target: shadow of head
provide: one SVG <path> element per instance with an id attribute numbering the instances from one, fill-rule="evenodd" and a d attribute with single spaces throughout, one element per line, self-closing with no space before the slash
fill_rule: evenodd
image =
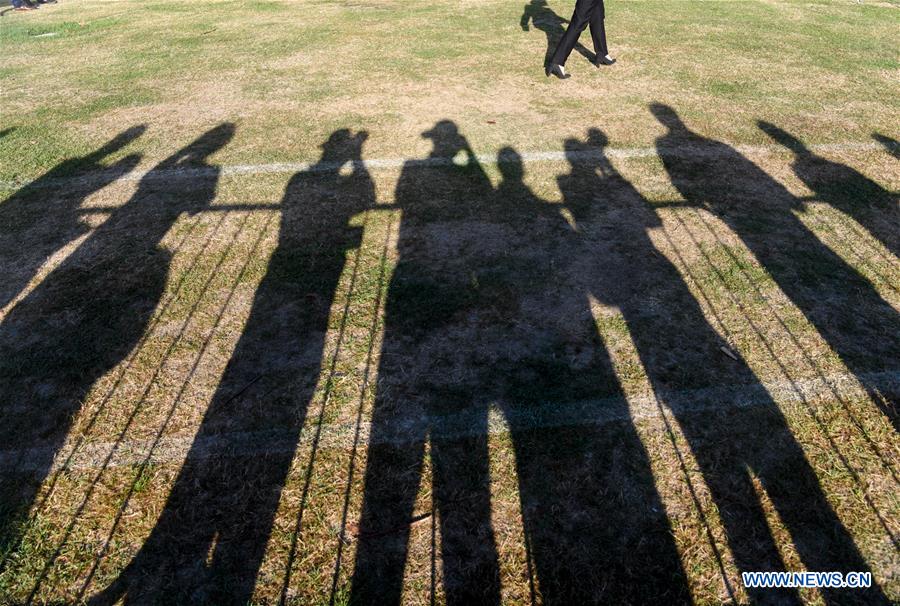
<path id="1" fill-rule="evenodd" d="M 797 138 L 776 126 L 766 121 L 758 121 L 757 125 L 762 130 L 771 138 L 775 141 L 791 150 L 797 154 L 805 154 L 810 152 L 805 145 Z"/>
<path id="2" fill-rule="evenodd" d="M 597 151 L 602 154 L 609 141 L 606 135 L 600 130 L 596 128 L 589 128 L 584 141 L 576 138 L 570 138 L 565 140 L 564 145 L 564 150 L 568 161 L 573 166 L 579 163 L 583 163 L 584 158 L 583 156 L 584 152 Z"/>
<path id="3" fill-rule="evenodd" d="M 499 151 L 497 156 L 498 168 L 505 183 L 516 183 L 523 181 L 524 172 L 524 168 L 522 156 L 513 148 L 509 146 L 505 146 Z"/>
<path id="4" fill-rule="evenodd" d="M 587 132 L 586 143 L 589 147 L 594 148 L 603 149 L 608 145 L 609 141 L 606 135 L 600 130 L 596 128 L 590 128 Z"/>
<path id="5" fill-rule="evenodd" d="M 347 217 L 374 203 L 374 193 L 371 180 L 362 161 L 362 148 L 370 133 L 364 130 L 354 133 L 350 128 L 342 128 L 332 132 L 324 142 L 320 144 L 321 159 L 307 171 L 298 172 L 292 176 L 286 188 L 281 207 L 287 222 L 296 226 L 313 224 L 309 222 L 323 221 L 331 225 L 345 223 Z M 322 232 L 317 235 L 326 239 L 330 234 Z"/>
<path id="6" fill-rule="evenodd" d="M 686 131 L 687 129 L 685 125 L 674 109 L 670 106 L 657 102 L 651 104 L 649 108 L 651 112 L 661 124 L 665 126 L 671 131 Z"/>
<path id="7" fill-rule="evenodd" d="M 576 219 L 584 219 L 590 210 L 599 192 L 597 188 L 606 184 L 598 179 L 611 175 L 612 168 L 604 154 L 604 150 L 609 142 L 608 137 L 598 128 L 589 128 L 584 139 L 571 138 L 564 140 L 564 151 L 571 168 L 571 174 L 567 177 L 569 185 L 566 189 L 565 205 L 572 213 Z"/>
<path id="8" fill-rule="evenodd" d="M 434 125 L 431 129 L 423 132 L 421 136 L 432 141 L 434 147 L 431 156 L 452 158 L 461 151 L 467 149 L 468 145 L 464 137 L 459 133 L 457 125 L 453 121 L 447 120 L 441 120 Z"/>
<path id="9" fill-rule="evenodd" d="M 355 134 L 349 129 L 344 128 L 333 132 L 325 142 L 321 145 L 322 153 L 322 160 L 330 162 L 345 162 L 349 160 L 361 160 L 362 146 L 369 136 L 367 131 L 360 131 Z"/>

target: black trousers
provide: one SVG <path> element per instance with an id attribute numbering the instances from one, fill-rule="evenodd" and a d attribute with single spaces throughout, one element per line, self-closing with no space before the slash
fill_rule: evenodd
<path id="1" fill-rule="evenodd" d="M 589 25 L 595 53 L 599 57 L 605 56 L 608 52 L 604 23 L 605 13 L 603 0 L 577 0 L 573 15 L 566 31 L 559 43 L 550 62 L 554 64 L 564 65 L 567 59 L 574 48 L 583 30 Z"/>

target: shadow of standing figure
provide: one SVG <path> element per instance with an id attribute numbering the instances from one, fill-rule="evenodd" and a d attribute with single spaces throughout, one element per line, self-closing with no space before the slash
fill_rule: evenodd
<path id="1" fill-rule="evenodd" d="M 591 315 L 590 302 L 577 272 L 565 271 L 582 251 L 581 238 L 553 205 L 541 201 L 524 185 L 521 158 L 509 147 L 500 152 L 499 165 L 504 178 L 495 192 L 452 122 L 442 122 L 427 134 L 435 140 L 434 160 L 447 160 L 462 151 L 469 161 L 435 167 L 409 161 L 398 186 L 397 202 L 404 212 L 399 241 L 400 259 L 389 291 L 384 342 L 370 446 L 351 603 L 399 604 L 416 496 L 421 481 L 426 440 L 430 440 L 434 507 L 440 530 L 444 588 L 448 604 L 495 604 L 499 602 L 498 558 L 492 529 L 487 441 L 489 407 L 496 403 L 511 427 L 529 560 L 533 562 L 542 600 L 547 604 L 659 601 L 684 602 L 688 597 L 685 580 L 643 446 L 630 422 L 626 403 Z M 603 412 L 616 420 L 598 427 L 590 423 L 534 424 L 534 419 L 555 414 L 560 405 L 611 395 L 615 395 Z"/>
<path id="2" fill-rule="evenodd" d="M 568 20 L 556 14 L 548 5 L 546 0 L 531 0 L 529 4 L 525 5 L 520 21 L 520 25 L 523 31 L 529 31 L 529 24 L 533 23 L 535 27 L 545 33 L 547 44 L 544 61 L 544 66 L 548 65 L 555 49 L 565 33 L 565 26 Z M 575 46 L 575 50 L 590 61 L 595 61 L 595 54 L 590 51 L 578 41 Z"/>
<path id="3" fill-rule="evenodd" d="M 281 450 L 263 454 L 242 452 L 248 445 L 240 437 L 255 432 L 278 432 L 279 440 L 296 447 L 321 370 L 324 342 L 333 299 L 350 250 L 360 247 L 363 228 L 350 225 L 351 219 L 374 205 L 374 186 L 360 159 L 366 132 L 335 131 L 323 145 L 320 163 L 292 177 L 284 193 L 278 244 L 255 295 L 249 318 L 155 527 L 133 560 L 110 587 L 90 600 L 92 604 L 111 604 L 123 599 L 126 604 L 186 603 L 245 604 L 250 601 L 294 452 Z M 353 172 L 342 177 L 339 167 L 352 162 Z"/>
<path id="4" fill-rule="evenodd" d="M 86 198 L 133 170 L 140 160 L 140 155 L 132 154 L 107 167 L 101 164 L 102 160 L 129 144 L 146 130 L 142 124 L 123 131 L 99 149 L 85 156 L 65 160 L 34 181 L 26 185 L 0 204 L 0 276 L 0 310 L 4 307 L 25 287 L 48 257 L 68 243 L 88 232 L 90 228 L 83 223 L 79 208 Z M 87 179 L 72 178 L 74 172 L 87 173 Z"/>
<path id="5" fill-rule="evenodd" d="M 897 405 L 898 394 L 884 392 L 876 385 L 867 385 L 866 373 L 900 370 L 900 314 L 881 297 L 872 284 L 818 239 L 794 213 L 803 206 L 789 191 L 730 146 L 690 131 L 671 108 L 656 103 L 651 109 L 659 121 L 670 130 L 656 142 L 660 155 L 673 183 L 690 205 L 707 210 L 724 222 L 744 243 L 781 289 L 868 390 L 879 407 L 896 428 L 900 427 Z"/>
<path id="6" fill-rule="evenodd" d="M 875 182 L 849 166 L 828 160 L 812 152 L 797 138 L 768 122 L 760 121 L 758 126 L 774 140 L 791 150 L 796 156 L 792 167 L 795 173 L 819 199 L 853 218 L 886 247 L 896 257 L 900 257 L 900 202 L 895 194 L 890 193 Z"/>
<path id="7" fill-rule="evenodd" d="M 717 506 L 739 571 L 785 570 L 752 482 L 757 478 L 789 532 L 799 555 L 808 571 L 866 571 L 870 570 L 850 535 L 828 503 L 811 466 L 774 401 L 763 405 L 691 414 L 674 406 L 672 410 L 687 438 Z M 851 297 L 858 296 L 869 305 L 883 305 L 870 286 L 813 236 L 791 211 L 795 201 L 786 190 L 733 148 L 690 132 L 669 106 L 653 105 L 653 112 L 671 131 L 658 141 L 658 150 L 674 184 L 690 204 L 705 209 L 722 219 L 743 241 L 791 299 L 830 340 L 847 337 L 826 332 L 831 326 L 821 326 L 826 313 L 853 313 L 848 306 Z M 673 304 L 679 318 L 663 317 L 633 323 L 634 340 L 651 380 L 662 394 L 672 386 L 669 380 L 660 381 L 667 371 L 646 352 L 660 352 L 661 359 L 685 348 L 687 342 L 706 346 L 680 362 L 699 376 L 698 386 L 748 383 L 754 379 L 743 361 L 730 362 L 715 351 L 724 344 L 704 321 L 697 305 L 688 303 L 686 295 Z M 876 584 L 869 590 L 821 589 L 826 604 L 888 603 Z M 763 603 L 776 598 L 775 590 L 748 590 L 754 600 Z M 839 286 L 827 283 L 836 279 L 856 290 L 852 295 L 835 292 Z M 896 339 L 882 337 L 888 348 L 897 346 Z M 892 323 L 893 318 L 886 314 L 873 318 Z M 800 602 L 798 594 L 781 590 L 796 602 Z M 687 309 L 695 320 L 684 317 Z M 813 308 L 813 301 L 826 308 Z M 827 292 L 838 298 L 830 301 Z"/>
<path id="8" fill-rule="evenodd" d="M 233 137 L 234 125 L 223 123 L 161 163 L 144 177 L 134 195 L 102 224 L 33 291 L 13 308 L 0 327 L 0 449 L 28 454 L 3 472 L 3 541 L 15 539 L 17 522 L 22 521 L 66 436 L 82 402 L 92 385 L 126 356 L 142 336 L 165 289 L 172 254 L 159 243 L 182 215 L 203 211 L 215 196 L 219 171 L 206 163 L 206 158 L 226 145 Z M 157 172 L 199 165 L 210 170 L 189 181 L 158 178 Z"/>
<path id="9" fill-rule="evenodd" d="M 495 351 L 482 381 L 504 386 L 499 403 L 510 429 L 514 450 L 528 560 L 532 563 L 532 601 L 538 591 L 541 603 L 550 605 L 589 604 L 690 603 L 690 594 L 664 506 L 657 492 L 648 454 L 632 422 L 627 400 L 592 312 L 592 297 L 612 306 L 621 302 L 613 290 L 649 268 L 648 281 L 672 279 L 647 257 L 650 252 L 642 224 L 632 225 L 634 208 L 621 207 L 604 214 L 603 239 L 589 239 L 590 227 L 580 222 L 593 218 L 580 211 L 598 196 L 615 196 L 608 190 L 619 185 L 594 177 L 595 166 L 573 165 L 572 173 L 558 179 L 564 196 L 564 207 L 539 200 L 524 183 L 521 157 L 510 148 L 500 153 L 502 179 L 497 191 L 497 205 L 518 237 L 510 240 L 505 272 L 514 285 L 498 299 L 513 298 L 516 305 L 514 321 L 484 329 Z M 576 210 L 566 219 L 565 210 Z"/>
<path id="10" fill-rule="evenodd" d="M 478 209 L 488 207 L 493 187 L 463 136 L 451 121 L 441 121 L 422 135 L 432 140 L 433 150 L 426 162 L 411 160 L 404 165 L 396 189 L 396 205 L 403 211 L 398 243 L 399 260 L 392 277 L 386 299 L 384 335 L 365 476 L 363 502 L 350 602 L 356 604 L 399 604 L 414 506 L 425 464 L 426 445 L 429 441 L 434 509 L 440 524 L 443 581 L 448 604 L 495 604 L 499 602 L 499 568 L 491 523 L 486 431 L 488 395 L 480 393 L 469 384 L 471 369 L 479 363 L 476 357 L 462 360 L 447 349 L 452 348 L 477 356 L 477 345 L 468 343 L 464 315 L 476 323 L 481 309 L 477 286 L 479 262 L 465 250 L 476 239 Z M 460 436 L 443 421 L 459 414 L 472 421 Z M 462 154 L 461 164 L 451 161 Z M 461 322 L 459 333 L 452 331 Z"/>

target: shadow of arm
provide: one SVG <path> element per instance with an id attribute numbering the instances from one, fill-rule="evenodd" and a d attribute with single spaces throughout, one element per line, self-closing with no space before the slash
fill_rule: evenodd
<path id="1" fill-rule="evenodd" d="M 532 15 L 531 14 L 530 5 L 525 5 L 522 16 L 520 22 L 521 29 L 524 31 L 529 31 L 529 23 L 531 19 Z"/>

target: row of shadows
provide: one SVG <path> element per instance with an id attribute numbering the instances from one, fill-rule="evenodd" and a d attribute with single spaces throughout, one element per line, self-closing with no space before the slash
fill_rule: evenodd
<path id="1" fill-rule="evenodd" d="M 524 183 L 522 161 L 511 147 L 500 152 L 501 184 L 494 188 L 454 123 L 442 120 L 427 132 L 435 161 L 465 155 L 465 163 L 408 161 L 401 173 L 394 199 L 403 216 L 397 233 L 399 257 L 383 302 L 385 322 L 373 415 L 370 441 L 350 598 L 353 603 L 399 603 L 414 504 L 429 444 L 444 593 L 449 603 L 500 603 L 500 566 L 491 523 L 486 425 L 491 404 L 512 418 L 518 410 L 624 394 L 591 312 L 592 299 L 620 310 L 661 408 L 668 393 L 709 386 L 757 383 L 746 361 L 720 354 L 727 344 L 710 324 L 679 270 L 656 249 L 648 234 L 662 222 L 652 206 L 605 158 L 606 137 L 596 129 L 565 143 L 572 169 L 557 179 L 567 213 L 535 196 Z M 333 375 L 336 358 L 323 356 L 330 312 L 341 274 L 357 278 L 363 229 L 350 219 L 375 207 L 375 187 L 361 160 L 365 134 L 339 130 L 324 142 L 321 163 L 291 178 L 281 203 L 277 245 L 258 287 L 247 323 L 199 428 L 191 448 L 154 529 L 126 569 L 91 602 L 245 603 L 250 599 L 294 453 L 245 456 L 235 444 L 207 437 L 276 428 L 297 443 L 320 375 Z M 195 218 L 170 252 L 160 244 L 178 219 L 210 210 L 220 175 L 206 159 L 231 141 L 235 129 L 227 123 L 210 131 L 148 172 L 133 195 L 7 314 L 0 328 L 0 445 L 29 459 L 3 472 L 3 559 L 13 557 L 32 512 L 49 500 L 60 472 L 50 472 L 87 391 L 112 370 L 115 378 L 86 425 L 86 436 L 168 306 L 177 304 L 183 281 L 164 299 L 171 259 L 183 245 L 198 249 L 189 264 L 199 263 L 227 217 L 221 214 L 198 246 Z M 630 422 L 542 429 L 510 424 L 530 572 L 544 603 L 691 601 L 687 582 L 643 444 Z M 669 131 L 657 143 L 663 165 L 697 220 L 681 225 L 690 238 L 719 237 L 704 212 L 727 224 L 863 385 L 870 373 L 900 368 L 900 318 L 869 282 L 819 240 L 794 214 L 805 204 L 737 151 L 689 130 L 670 107 L 655 104 L 650 110 Z M 752 482 L 761 481 L 808 570 L 868 571 L 868 566 L 830 506 L 808 462 L 773 400 L 760 406 L 692 414 L 670 407 L 714 500 L 739 571 L 785 569 Z M 56 195 L 62 175 L 101 168 L 104 159 L 141 135 L 135 127 L 91 155 L 65 162 L 0 205 L 4 259 L 14 260 L 0 302 L 8 304 L 55 249 L 84 234 L 79 207 L 90 194 L 133 169 L 139 158 L 129 155 L 76 192 Z M 794 171 L 823 201 L 848 214 L 896 255 L 900 233 L 896 198 L 857 172 L 814 155 L 798 140 L 769 123 L 759 127 L 795 153 Z M 240 254 L 227 247 L 199 286 L 201 299 L 225 262 L 236 277 L 153 442 L 162 438 L 251 260 L 273 225 L 269 217 Z M 36 582 L 29 601 L 35 596 L 100 481 L 109 454 Z M 287 599 L 314 459 L 314 439 L 281 598 Z M 866 591 L 822 590 L 826 602 L 887 602 L 878 586 Z M 130 489 L 78 597 L 83 599 L 133 493 Z M 870 395 L 896 426 L 896 395 L 871 386 Z M 461 436 L 442 420 L 464 409 L 480 419 Z M 155 375 L 137 397 L 119 435 L 123 440 L 154 384 Z M 235 243 L 252 213 L 236 213 Z M 204 168 L 183 179 L 167 178 L 181 167 Z M 774 305 L 770 314 L 792 338 L 792 329 Z M 773 591 L 749 590 L 753 601 L 771 600 Z M 349 479 L 340 534 L 348 524 Z M 332 600 L 336 589 L 343 552 L 337 555 Z M 774 360 L 779 353 L 754 324 Z M 796 602 L 797 593 L 782 589 L 778 598 Z M 195 310 L 174 330 L 182 336 Z M 161 370 L 178 339 L 160 357 Z M 349 175 L 333 168 L 352 161 Z M 810 407 L 825 436 L 828 428 Z M 896 547 L 888 521 L 881 522 Z"/>

